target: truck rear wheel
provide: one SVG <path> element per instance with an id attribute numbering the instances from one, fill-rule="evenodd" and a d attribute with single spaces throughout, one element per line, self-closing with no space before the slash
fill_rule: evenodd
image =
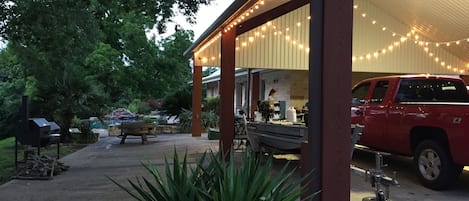
<path id="1" fill-rule="evenodd" d="M 420 180 L 426 187 L 436 190 L 442 190 L 447 188 L 457 180 L 462 171 L 463 166 L 458 165 L 453 162 L 451 157 L 449 151 L 440 144 L 434 141 L 430 140 L 425 140 L 419 144 L 415 150 L 414 155 L 414 165 Z"/>

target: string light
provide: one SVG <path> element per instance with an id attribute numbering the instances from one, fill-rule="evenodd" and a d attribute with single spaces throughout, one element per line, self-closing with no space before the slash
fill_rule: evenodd
<path id="1" fill-rule="evenodd" d="M 415 38 L 410 40 L 418 40 L 423 42 L 426 44 L 434 44 L 438 47 L 441 44 L 447 44 L 445 45 L 450 46 L 453 44 L 459 45 L 460 43 L 465 41 L 468 42 L 469 42 L 469 37 L 457 40 L 443 41 L 424 41 L 420 40 L 420 36 L 416 35 Z M 370 22 L 374 25 L 380 25 L 383 31 L 389 30 L 386 27 L 380 24 L 375 20 L 374 19 Z M 405 36 L 409 37 L 416 34 L 416 28 L 412 28 L 411 32 L 407 33 Z M 368 18 L 368 14 L 366 12 L 362 12 L 361 16 L 363 17 L 361 18 Z M 358 5 L 354 5 L 354 9 L 358 9 L 359 8 Z M 393 36 L 396 36 L 397 34 L 398 33 L 392 32 Z"/>
<path id="2" fill-rule="evenodd" d="M 231 24 L 227 26 L 233 28 L 233 26 L 236 26 L 247 19 L 246 17 L 250 16 L 252 14 L 257 10 L 261 7 L 259 6 L 264 6 L 265 4 L 265 0 L 258 0 L 256 4 L 238 17 L 239 18 L 234 19 Z M 225 32 L 229 31 L 229 28 L 228 28 L 223 31 Z"/>
<path id="3" fill-rule="evenodd" d="M 413 29 L 408 33 L 402 35 L 395 32 L 380 24 L 375 19 L 370 22 L 374 25 L 378 25 L 382 31 L 390 32 L 393 37 L 399 36 L 399 39 L 393 42 L 385 48 L 361 55 L 356 55 L 352 56 L 352 62 L 361 61 L 365 59 L 371 60 L 372 58 L 376 59 L 385 54 L 392 51 L 408 40 L 412 40 L 416 44 L 422 46 L 422 50 L 430 57 L 434 57 L 434 53 L 430 51 L 429 46 L 433 44 L 439 48 L 440 44 L 444 44 L 448 47 L 454 44 L 458 45 L 462 42 L 469 42 L 469 38 L 465 38 L 460 40 L 448 41 L 442 41 L 436 42 L 421 40 L 420 36 L 415 34 L 417 30 Z M 256 10 L 266 3 L 262 0 L 261 0 L 242 15 L 234 20 L 224 31 L 225 32 L 229 31 L 232 28 L 242 22 Z M 292 45 L 297 46 L 299 50 L 303 50 L 309 54 L 310 48 L 299 43 L 288 35 L 284 37 L 285 41 Z M 455 72 L 464 72 L 464 71 L 450 65 L 443 61 L 438 57 L 433 58 L 437 63 L 446 68 Z M 200 49 L 194 54 L 198 54 L 216 41 L 221 37 L 221 32 Z M 260 28 L 262 32 L 268 31 L 266 26 L 271 27 L 274 31 L 277 27 L 270 21 Z M 279 31 L 268 32 L 274 36 L 282 35 L 282 31 L 278 30 Z M 254 37 L 248 37 L 247 41 L 254 44 L 255 40 Z M 242 47 L 247 47 L 248 43 L 245 41 L 240 43 Z M 360 15 L 364 18 L 368 17 L 367 13 L 364 12 Z M 203 62 L 207 62 L 207 57 L 200 58 Z M 301 27 L 301 22 L 297 22 L 297 27 Z M 291 28 L 286 28 L 284 32 L 289 32 Z M 358 5 L 354 5 L 354 9 L 359 9 Z M 259 37 L 260 33 L 255 33 L 255 37 Z M 307 16 L 307 20 L 311 20 L 311 16 Z M 240 51 L 240 47 L 236 47 L 236 51 Z M 266 38 L 266 35 L 262 34 L 262 38 Z M 469 68 L 469 62 L 465 67 Z"/>
<path id="4" fill-rule="evenodd" d="M 246 37 L 245 41 L 242 41 L 238 43 L 241 44 L 241 47 L 246 47 L 256 42 L 256 37 L 260 36 L 259 30 L 262 32 L 266 32 L 269 34 L 266 36 L 271 36 L 276 37 L 282 35 L 282 31 L 277 29 L 277 26 L 271 21 L 270 21 L 265 24 L 261 26 L 258 27 L 257 30 L 252 30 L 252 32 L 251 32 L 255 37 L 249 36 L 251 37 Z M 310 49 L 311 48 L 307 47 L 298 40 L 294 39 L 291 35 L 284 35 L 286 36 L 282 37 L 285 42 L 295 47 L 299 50 L 304 52 L 309 53 Z M 284 29 L 285 32 L 289 32 L 293 30 L 289 27 L 288 27 Z M 302 22 L 304 21 L 301 21 L 296 23 L 297 27 L 301 27 Z M 242 48 L 236 47 L 236 51 L 240 51 L 241 49 Z M 266 35 L 262 34 L 261 38 L 265 39 Z M 311 19 L 309 15 L 306 19 L 307 20 Z"/>
<path id="5" fill-rule="evenodd" d="M 197 51 L 195 53 L 196 56 L 200 54 L 200 52 L 204 52 L 203 51 L 214 43 L 217 42 L 219 42 L 220 38 L 221 38 L 222 34 L 220 31 L 218 34 L 206 43 Z M 206 61 L 207 63 L 208 59 L 205 59 L 205 62 L 204 61 L 203 57 L 201 61 L 205 63 Z"/>
<path id="6" fill-rule="evenodd" d="M 247 10 L 247 11 L 236 18 L 228 25 L 226 27 L 223 31 L 218 34 L 208 42 L 206 43 L 197 51 L 195 53 L 196 57 L 198 55 L 214 43 L 220 41 L 217 41 L 221 38 L 222 32 L 226 33 L 232 29 L 233 28 L 240 24 L 244 21 L 248 19 L 246 18 L 255 12 L 254 11 L 260 8 L 260 6 L 266 5 L 265 4 L 265 0 L 259 0 L 254 6 Z M 208 62 L 208 59 L 205 57 L 199 57 L 200 60 L 204 63 Z M 243 47 L 247 46 L 247 42 L 242 44 Z M 255 41 L 252 39 L 248 39 L 251 43 Z M 239 50 L 239 47 L 237 47 L 237 50 Z"/>
<path id="7" fill-rule="evenodd" d="M 417 45 L 421 47 L 424 52 L 438 64 L 443 67 L 454 72 L 464 73 L 466 70 L 460 69 L 456 66 L 448 64 L 439 57 L 435 56 L 435 55 L 430 49 L 430 45 L 434 45 L 437 49 L 442 43 L 447 47 L 451 47 L 452 44 L 459 45 L 463 42 L 469 42 L 469 37 L 457 40 L 447 41 L 427 41 L 423 40 L 416 32 L 416 28 L 412 28 L 411 31 L 405 34 L 399 34 L 390 30 L 385 26 L 380 24 L 375 19 L 371 20 L 371 24 L 380 26 L 382 31 L 387 31 L 391 33 L 392 37 L 400 36 L 399 41 L 396 41 L 387 47 L 388 50 L 391 51 L 402 43 L 403 43 L 409 40 L 413 41 Z M 372 59 L 372 54 L 374 58 L 378 58 L 380 54 L 386 54 L 385 47 L 381 51 L 370 53 L 363 54 L 362 56 L 355 56 L 357 55 L 352 56 L 352 62 L 356 62 L 358 60 L 362 61 L 365 58 L 369 60 Z M 369 18 L 368 14 L 365 12 L 361 13 L 362 18 Z M 354 9 L 358 9 L 358 5 L 354 5 Z M 465 67 L 469 68 L 469 62 Z"/>

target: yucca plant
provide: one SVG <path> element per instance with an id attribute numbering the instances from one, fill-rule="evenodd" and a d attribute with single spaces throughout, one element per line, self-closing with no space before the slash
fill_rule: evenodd
<path id="1" fill-rule="evenodd" d="M 180 162 L 176 150 L 173 157 L 173 166 L 171 171 L 171 166 L 165 156 L 165 175 L 161 174 L 159 170 L 153 165 L 144 164 L 144 167 L 149 171 L 155 182 L 150 182 L 147 178 L 143 177 L 134 181 L 127 179 L 131 187 L 126 187 L 115 180 L 111 179 L 114 183 L 124 190 L 135 199 L 141 201 L 249 201 L 256 201 L 260 200 L 277 201 L 295 201 L 300 199 L 302 193 L 306 186 L 300 186 L 306 177 L 290 182 L 289 179 L 296 169 L 288 171 L 288 163 L 278 172 L 272 177 L 272 156 L 263 164 L 259 155 L 248 153 L 244 154 L 240 164 L 236 164 L 234 158 L 233 151 L 231 151 L 230 160 L 225 160 L 225 154 L 209 152 L 209 158 L 205 152 L 194 166 L 189 165 L 187 159 L 187 151 L 182 162 Z M 310 195 L 305 200 L 311 199 L 315 195 Z"/>

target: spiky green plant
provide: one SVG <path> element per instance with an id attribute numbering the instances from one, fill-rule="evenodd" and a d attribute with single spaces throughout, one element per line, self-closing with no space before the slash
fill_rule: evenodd
<path id="1" fill-rule="evenodd" d="M 196 165 L 191 166 L 187 160 L 187 152 L 185 153 L 183 161 L 180 163 L 177 151 L 174 152 L 172 170 L 170 164 L 165 156 L 165 173 L 163 176 L 155 166 L 147 164 L 143 165 L 150 173 L 155 181 L 152 183 L 145 177 L 139 178 L 135 181 L 128 179 L 130 187 L 126 187 L 115 180 L 110 178 L 114 183 L 124 190 L 135 199 L 141 201 L 249 201 L 256 201 L 260 200 L 277 201 L 290 201 L 299 200 L 306 186 L 300 186 L 306 177 L 301 178 L 292 182 L 288 181 L 296 169 L 288 171 L 288 163 L 278 172 L 272 177 L 272 156 L 264 164 L 258 155 L 247 153 L 244 154 L 240 164 L 237 164 L 234 159 L 234 151 L 231 151 L 230 159 L 227 161 L 224 154 L 210 152 L 209 158 L 205 152 L 202 157 L 197 161 Z M 310 195 L 305 200 L 311 199 L 314 195 Z"/>

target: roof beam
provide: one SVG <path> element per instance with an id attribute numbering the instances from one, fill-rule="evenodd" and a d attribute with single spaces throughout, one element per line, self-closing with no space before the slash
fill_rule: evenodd
<path id="1" fill-rule="evenodd" d="M 293 0 L 279 6 L 271 10 L 261 14 L 251 19 L 250 19 L 243 23 L 238 25 L 236 28 L 236 32 L 238 36 L 253 29 L 269 21 L 286 14 L 309 3 L 311 1 L 307 0 Z"/>

